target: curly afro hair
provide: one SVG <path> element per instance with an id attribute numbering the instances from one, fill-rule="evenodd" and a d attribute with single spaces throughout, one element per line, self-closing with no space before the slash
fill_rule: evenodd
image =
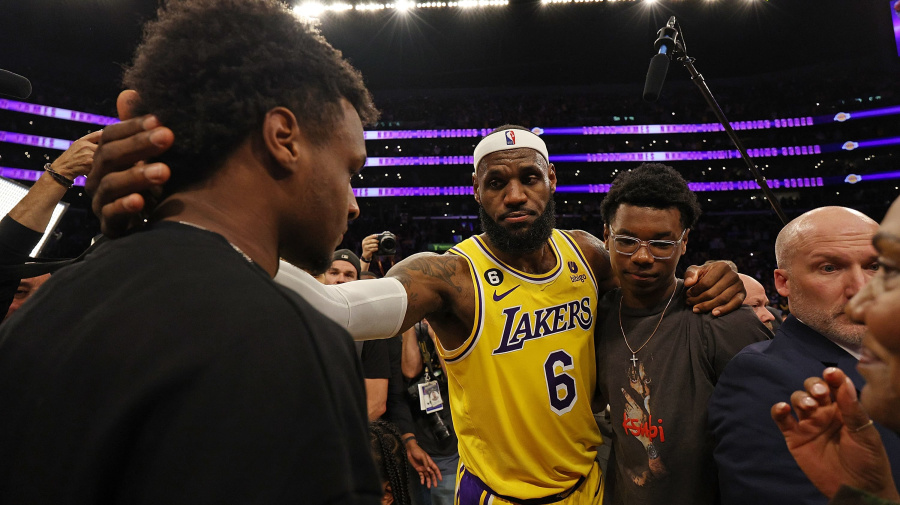
<path id="1" fill-rule="evenodd" d="M 347 99 L 354 107 L 365 125 L 374 121 L 378 113 L 359 73 L 308 22 L 304 22 L 285 5 L 277 0 L 170 0 L 158 11 L 158 19 L 145 25 L 143 41 L 136 51 L 133 65 L 125 71 L 124 86 L 137 90 L 141 98 L 137 114 L 153 113 L 175 133 L 176 143 L 161 159 L 172 166 L 172 176 L 167 186 L 167 193 L 205 179 L 246 139 L 261 127 L 265 114 L 274 107 L 283 106 L 291 109 L 309 140 L 318 145 L 326 143 L 333 128 L 342 117 L 341 98 Z"/>
<path id="2" fill-rule="evenodd" d="M 604 224 L 609 225 L 614 218 L 618 207 L 623 204 L 660 209 L 675 207 L 680 211 L 681 223 L 684 228 L 693 228 L 701 213 L 700 207 L 695 194 L 690 190 L 686 182 L 679 173 L 669 166 L 655 163 L 645 163 L 632 170 L 621 173 L 614 179 L 609 192 L 601 203 L 601 212 Z"/>

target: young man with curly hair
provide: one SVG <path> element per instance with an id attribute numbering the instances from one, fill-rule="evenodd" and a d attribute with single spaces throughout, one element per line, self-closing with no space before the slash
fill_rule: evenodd
<path id="1" fill-rule="evenodd" d="M 144 229 L 100 246 L 80 262 L 56 273 L 28 304 L 5 323 L 0 338 L 0 453 L 0 503 L 379 503 L 382 492 L 369 449 L 361 372 L 349 335 L 292 292 L 272 282 L 281 255 L 310 270 L 323 270 L 358 208 L 349 184 L 366 160 L 362 124 L 377 116 L 360 76 L 325 40 L 277 0 L 187 0 L 170 2 L 149 25 L 124 83 L 140 93 L 142 111 L 156 115 L 143 121 L 164 121 L 180 141 L 164 156 L 173 176 Z"/>
<path id="2" fill-rule="evenodd" d="M 713 504 L 718 500 L 716 471 L 712 456 L 712 439 L 706 423 L 706 403 L 726 363 L 744 346 L 768 338 L 768 331 L 747 306 L 718 318 L 694 312 L 685 302 L 685 283 L 674 274 L 679 260 L 685 252 L 690 233 L 701 211 L 696 198 L 678 172 L 661 164 L 645 164 L 617 176 L 600 207 L 604 222 L 604 241 L 619 288 L 605 294 L 598 310 L 603 321 L 595 332 L 599 392 L 608 403 L 614 431 L 615 479 L 613 497 L 618 504 Z"/>

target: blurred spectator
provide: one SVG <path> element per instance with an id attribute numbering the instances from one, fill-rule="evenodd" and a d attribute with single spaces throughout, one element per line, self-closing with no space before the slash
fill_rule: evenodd
<path id="1" fill-rule="evenodd" d="M 50 274 L 48 273 L 36 277 L 21 279 L 18 288 L 6 314 L 4 318 L 4 321 L 20 308 L 23 303 L 29 298 L 50 278 Z"/>
<path id="2" fill-rule="evenodd" d="M 755 279 L 747 275 L 738 273 L 743 283 L 746 293 L 743 305 L 751 307 L 758 318 L 769 330 L 774 331 L 773 325 L 776 320 L 774 316 L 768 309 L 769 299 L 762 285 Z"/>

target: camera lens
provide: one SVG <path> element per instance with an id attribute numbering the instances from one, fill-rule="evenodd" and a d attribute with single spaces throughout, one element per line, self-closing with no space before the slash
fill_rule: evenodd
<path id="1" fill-rule="evenodd" d="M 383 256 L 392 256 L 396 254 L 396 236 L 388 231 L 385 231 L 379 235 L 378 249 L 376 253 Z"/>
<path id="2" fill-rule="evenodd" d="M 450 437 L 449 431 L 446 425 L 441 418 L 439 412 L 430 414 L 432 422 L 432 428 L 435 435 L 439 440 L 444 440 Z"/>

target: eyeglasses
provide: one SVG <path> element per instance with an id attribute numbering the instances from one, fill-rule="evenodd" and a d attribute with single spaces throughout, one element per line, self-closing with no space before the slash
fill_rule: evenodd
<path id="1" fill-rule="evenodd" d="M 642 246 L 646 246 L 652 257 L 656 259 L 668 259 L 674 256 L 676 250 L 676 246 L 683 241 L 683 238 L 687 230 L 684 229 L 681 236 L 677 241 L 663 240 L 654 240 L 644 241 L 634 237 L 623 235 L 613 234 L 612 237 L 615 250 L 621 254 L 630 256 L 637 252 Z"/>

